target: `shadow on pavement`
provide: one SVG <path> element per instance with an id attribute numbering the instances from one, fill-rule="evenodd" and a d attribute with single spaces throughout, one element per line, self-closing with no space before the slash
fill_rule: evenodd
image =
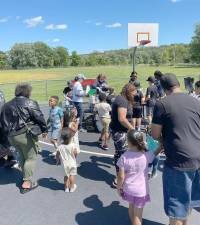
<path id="1" fill-rule="evenodd" d="M 42 178 L 38 180 L 38 182 L 39 186 L 49 189 L 56 191 L 63 190 L 64 190 L 64 184 L 59 182 L 54 178 Z"/>
<path id="2" fill-rule="evenodd" d="M 84 146 L 91 147 L 95 147 L 95 148 L 99 147 L 99 145 L 97 141 L 92 142 L 80 141 L 79 140 L 80 147 L 81 145 Z"/>
<path id="3" fill-rule="evenodd" d="M 105 182 L 109 185 L 111 185 L 115 177 L 115 176 L 111 174 L 107 171 L 100 167 L 104 167 L 109 168 L 111 167 L 108 165 L 98 163 L 98 157 L 92 156 L 91 158 L 90 156 L 91 162 L 82 162 L 79 167 L 78 170 L 78 174 L 83 177 L 87 179 L 89 179 L 95 181 L 101 181 Z M 101 162 L 107 162 L 108 162 L 106 156 L 104 161 L 104 157 L 100 157 Z"/>
<path id="4" fill-rule="evenodd" d="M 130 224 L 129 218 L 128 215 L 128 209 L 123 206 L 122 207 L 118 201 L 114 201 L 108 206 L 103 206 L 103 202 L 99 199 L 97 195 L 92 195 L 84 200 L 84 202 L 83 202 L 86 207 L 91 209 L 91 210 L 84 213 L 80 213 L 76 215 L 76 221 L 78 225 L 94 224 L 97 225 L 125 225 Z M 144 219 L 143 221 L 143 225 L 165 225 L 163 224 L 152 221 Z"/>
<path id="5" fill-rule="evenodd" d="M 20 170 L 13 168 L 6 169 L 4 168 L 0 168 L 0 185 L 5 185 L 15 183 L 18 188 L 20 187 L 22 180 L 22 174 Z"/>
<path id="6" fill-rule="evenodd" d="M 56 162 L 54 158 L 48 155 L 52 153 L 51 151 L 45 150 L 41 150 L 43 151 L 39 152 L 39 156 L 40 154 L 42 158 L 42 161 L 50 165 L 54 165 L 55 167 L 56 163 Z"/>

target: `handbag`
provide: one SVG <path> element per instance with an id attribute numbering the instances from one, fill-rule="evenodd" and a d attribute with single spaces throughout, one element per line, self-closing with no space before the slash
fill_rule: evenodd
<path id="1" fill-rule="evenodd" d="M 18 115 L 24 124 L 26 128 L 26 132 L 33 138 L 35 139 L 36 138 L 40 135 L 42 134 L 41 128 L 37 125 L 33 124 L 29 124 L 25 122 L 25 121 L 20 114 L 19 109 L 18 111 L 17 103 L 16 106 L 16 111 Z"/>

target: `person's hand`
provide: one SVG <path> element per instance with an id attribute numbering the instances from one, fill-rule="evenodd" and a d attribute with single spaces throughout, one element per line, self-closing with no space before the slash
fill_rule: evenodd
<path id="1" fill-rule="evenodd" d="M 43 133 L 42 136 L 44 139 L 47 139 L 47 135 L 49 135 L 47 133 Z"/>
<path id="2" fill-rule="evenodd" d="M 58 151 L 56 154 L 56 165 L 60 165 L 60 155 Z"/>

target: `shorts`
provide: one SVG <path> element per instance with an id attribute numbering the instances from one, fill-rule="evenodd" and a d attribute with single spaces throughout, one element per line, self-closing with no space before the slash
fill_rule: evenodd
<path id="1" fill-rule="evenodd" d="M 163 176 L 163 188 L 164 202 L 164 206 L 165 212 L 167 216 L 173 219 L 180 220 L 186 220 L 192 208 L 196 208 L 200 207 L 200 167 L 198 170 L 194 171 L 186 171 L 188 172 L 179 171 L 175 169 L 166 166 L 164 167 Z"/>
<path id="2" fill-rule="evenodd" d="M 127 150 L 127 134 L 124 132 L 112 132 L 112 138 L 114 142 L 115 150 L 114 159 L 114 163 L 116 170 L 116 172 L 119 172 L 119 166 L 118 168 L 117 163 L 122 154 L 124 154 Z"/>
<path id="3" fill-rule="evenodd" d="M 101 117 L 101 121 L 103 128 L 102 132 L 104 133 L 108 133 L 109 131 L 109 127 L 111 120 L 112 119 L 108 118 L 103 117 L 102 119 Z"/>
<path id="4" fill-rule="evenodd" d="M 142 108 L 133 108 L 133 118 L 142 118 Z"/>
<path id="5" fill-rule="evenodd" d="M 72 176 L 76 176 L 77 174 L 77 167 L 72 167 L 64 166 L 64 170 L 67 177 Z"/>
<path id="6" fill-rule="evenodd" d="M 143 197 L 132 196 L 124 192 L 122 195 L 122 199 L 128 202 L 138 208 L 144 208 L 144 207 L 148 201 L 149 202 L 150 202 L 150 198 L 149 194 Z"/>
<path id="7" fill-rule="evenodd" d="M 153 114 L 154 106 L 146 106 L 146 112 L 147 116 L 152 116 Z"/>
<path id="8" fill-rule="evenodd" d="M 61 135 L 61 129 L 59 128 L 52 128 L 51 133 L 51 139 L 54 140 L 59 140 Z"/>

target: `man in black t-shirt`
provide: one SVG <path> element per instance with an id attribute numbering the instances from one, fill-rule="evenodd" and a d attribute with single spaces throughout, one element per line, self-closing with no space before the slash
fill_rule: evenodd
<path id="1" fill-rule="evenodd" d="M 149 84 L 149 87 L 147 88 L 146 95 L 146 111 L 149 124 L 151 124 L 153 111 L 155 104 L 159 96 L 157 86 L 155 84 L 155 78 L 151 76 L 147 78 L 147 80 Z"/>
<path id="2" fill-rule="evenodd" d="M 185 225 L 187 222 L 187 218 L 191 208 L 200 207 L 200 103 L 194 98 L 181 92 L 179 83 L 175 75 L 171 74 L 165 74 L 161 80 L 161 84 L 167 96 L 156 103 L 154 110 L 152 125 L 152 136 L 158 140 L 162 135 L 163 144 L 166 156 L 166 160 L 163 175 L 163 183 L 164 205 L 165 211 L 170 219 L 170 225 Z"/>

